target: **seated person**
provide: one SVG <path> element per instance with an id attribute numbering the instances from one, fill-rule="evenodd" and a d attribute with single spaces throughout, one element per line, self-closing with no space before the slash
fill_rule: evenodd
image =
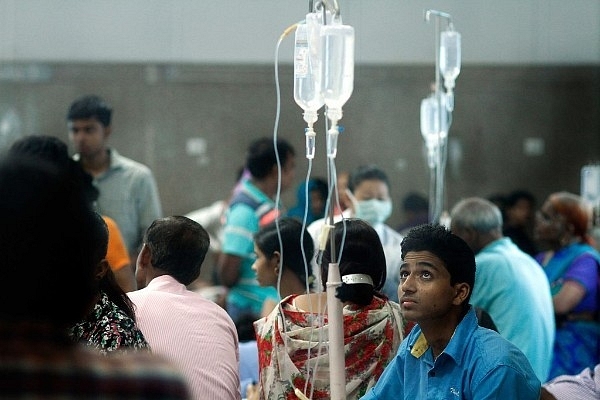
<path id="1" fill-rule="evenodd" d="M 223 308 L 197 293 L 189 290 L 185 287 L 198 278 L 202 264 L 209 247 L 209 236 L 202 226 L 185 216 L 173 216 L 155 220 L 146 230 L 143 240 L 143 245 L 137 260 L 137 278 L 146 283 L 144 288 L 127 294 L 134 304 L 138 324 L 155 354 L 162 356 L 180 368 L 195 399 L 240 399 L 239 361 L 238 338 L 235 325 Z"/>
<path id="2" fill-rule="evenodd" d="M 94 209 L 99 196 L 99 190 L 93 185 L 91 175 L 84 171 L 81 165 L 73 160 L 69 155 L 67 145 L 56 137 L 45 135 L 29 135 L 14 142 L 9 149 L 9 153 L 15 155 L 30 155 L 41 158 L 54 164 L 59 168 L 72 169 L 74 173 L 80 175 L 84 181 L 86 197 Z M 113 219 L 103 214 L 102 218 L 106 221 L 109 233 L 107 251 L 105 256 L 119 286 L 126 292 L 136 289 L 136 283 L 128 252 L 119 227 Z"/>
<path id="3" fill-rule="evenodd" d="M 122 353 L 109 358 L 69 339 L 67 329 L 85 316 L 94 303 L 97 259 L 93 256 L 98 242 L 97 231 L 92 228 L 96 219 L 83 192 L 81 178 L 46 161 L 24 155 L 13 155 L 0 161 L 0 253 L 2 257 L 2 276 L 6 283 L 22 289 L 0 291 L 0 399 L 186 399 L 190 397 L 183 379 L 176 369 L 165 361 L 146 351 Z"/>
<path id="4" fill-rule="evenodd" d="M 561 375 L 542 385 L 541 400 L 583 400 L 600 399 L 600 363 L 593 368 L 586 368 L 577 375 Z"/>
<path id="5" fill-rule="evenodd" d="M 468 304 L 475 279 L 475 257 L 468 244 L 441 225 L 422 225 L 411 230 L 402 242 L 402 254 L 403 263 L 400 270 L 399 298 L 404 317 L 417 323 L 405 340 L 377 383 L 362 399 L 445 399 L 449 398 L 472 399 L 539 399 L 541 384 L 523 353 L 514 345 L 492 330 L 479 327 L 474 309 Z"/>
<path id="6" fill-rule="evenodd" d="M 331 240 L 327 240 L 326 248 L 320 256 L 322 280 L 326 285 L 329 263 L 338 261 L 343 284 L 338 290 L 337 296 L 343 304 L 344 347 L 346 368 L 346 399 L 358 399 L 376 382 L 383 369 L 394 355 L 403 337 L 404 324 L 397 303 L 391 302 L 379 292 L 383 286 L 386 278 L 386 265 L 384 252 L 376 231 L 367 222 L 357 219 L 350 219 L 337 223 L 330 233 L 334 235 L 336 259 L 332 260 Z M 310 398 L 329 398 L 329 364 L 328 343 L 319 343 L 327 337 L 328 327 L 325 292 L 290 295 L 282 300 L 269 316 L 255 322 L 259 352 L 260 378 L 259 398 L 264 399 L 292 398 L 297 389 Z"/>
<path id="7" fill-rule="evenodd" d="M 127 350 L 150 349 L 142 333 L 136 325 L 133 304 L 118 284 L 105 258 L 108 242 L 109 233 L 105 221 L 100 215 L 96 214 L 94 229 L 98 232 L 97 251 L 93 254 L 97 263 L 95 278 L 95 303 L 92 309 L 84 319 L 76 324 L 69 330 L 69 334 L 73 340 L 83 342 L 97 349 L 103 354 L 117 350 Z"/>
<path id="8" fill-rule="evenodd" d="M 313 278 L 311 274 L 314 249 L 313 239 L 306 229 L 303 229 L 302 223 L 291 217 L 283 217 L 260 229 L 254 236 L 254 248 L 256 259 L 252 267 L 257 276 L 257 280 L 261 286 L 272 286 L 278 289 L 280 297 L 284 299 L 293 294 L 300 294 L 309 292 Z M 263 305 L 263 316 L 267 316 L 273 309 L 278 304 L 267 299 Z M 282 250 L 280 243 L 284 245 Z"/>

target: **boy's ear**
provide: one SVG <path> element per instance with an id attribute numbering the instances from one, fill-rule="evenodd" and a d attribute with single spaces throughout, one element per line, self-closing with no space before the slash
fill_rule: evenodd
<path id="1" fill-rule="evenodd" d="M 471 289 L 469 285 L 467 283 L 463 282 L 461 283 L 456 283 L 454 286 L 455 291 L 455 295 L 453 300 L 453 304 L 456 305 L 461 305 L 467 298 L 470 293 Z"/>

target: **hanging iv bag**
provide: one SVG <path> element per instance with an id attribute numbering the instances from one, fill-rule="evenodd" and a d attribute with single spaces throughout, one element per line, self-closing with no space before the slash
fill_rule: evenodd
<path id="1" fill-rule="evenodd" d="M 581 172 L 581 197 L 590 203 L 593 207 L 600 207 L 600 164 L 589 164 L 582 167 Z"/>
<path id="2" fill-rule="evenodd" d="M 442 92 L 438 98 L 434 93 L 422 100 L 420 116 L 421 120 L 421 132 L 425 141 L 428 145 L 439 145 L 441 140 L 446 138 L 448 131 L 448 113 L 445 105 L 444 96 Z"/>
<path id="3" fill-rule="evenodd" d="M 343 106 L 350 97 L 353 90 L 354 68 L 354 28 L 335 20 L 329 25 L 323 25 L 320 32 L 321 38 L 321 60 L 323 64 L 322 87 L 322 91 L 325 103 L 329 109 L 327 113 L 340 111 L 337 119 L 341 118 L 341 110 Z"/>
<path id="4" fill-rule="evenodd" d="M 455 85 L 455 81 L 460 72 L 461 66 L 461 34 L 453 30 L 441 32 L 440 41 L 440 72 L 444 79 L 444 84 L 447 89 L 451 91 Z"/>
<path id="5" fill-rule="evenodd" d="M 316 120 L 316 112 L 324 105 L 324 101 L 321 91 L 321 78 L 322 74 L 321 67 L 320 36 L 319 38 L 320 25 L 318 21 L 318 14 L 314 13 L 308 13 L 305 21 L 297 25 L 295 36 L 294 63 L 294 98 L 297 104 L 305 111 L 314 113 L 314 123 Z"/>

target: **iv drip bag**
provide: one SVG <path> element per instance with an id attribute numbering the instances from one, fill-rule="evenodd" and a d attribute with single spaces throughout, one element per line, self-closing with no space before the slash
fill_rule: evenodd
<path id="1" fill-rule="evenodd" d="M 461 34 L 453 30 L 441 32 L 440 41 L 440 72 L 444 79 L 444 84 L 448 90 L 452 90 L 454 87 L 456 78 L 457 78 L 460 72 L 461 64 Z"/>
<path id="2" fill-rule="evenodd" d="M 313 13 L 307 15 L 306 21 L 298 24 L 295 35 L 294 66 L 294 98 L 297 104 L 305 111 L 315 112 L 313 114 L 324 105 L 324 101 L 321 91 L 321 79 L 320 42 L 318 34 L 320 26 L 317 21 L 318 16 Z M 313 121 L 309 121 L 313 124 L 316 120 L 316 114 Z"/>
<path id="3" fill-rule="evenodd" d="M 421 120 L 421 132 L 425 141 L 428 146 L 438 146 L 441 139 L 445 139 L 447 137 L 448 129 L 448 113 L 445 104 L 444 98 L 442 93 L 439 99 L 433 94 L 422 100 L 420 116 Z"/>
<path id="4" fill-rule="evenodd" d="M 586 165 L 581 169 L 581 196 L 587 201 L 594 207 L 600 207 L 600 164 L 592 164 Z"/>
<path id="5" fill-rule="evenodd" d="M 343 106 L 350 97 L 353 90 L 354 68 L 354 28 L 350 26 L 341 24 L 339 21 L 333 21 L 332 25 L 325 25 L 321 27 L 321 50 L 323 67 L 322 86 L 322 91 L 325 103 L 329 109 L 339 111 L 341 119 L 341 110 Z"/>

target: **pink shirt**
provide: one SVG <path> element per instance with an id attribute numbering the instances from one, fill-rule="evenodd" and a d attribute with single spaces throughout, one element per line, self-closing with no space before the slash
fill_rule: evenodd
<path id="1" fill-rule="evenodd" d="M 136 306 L 135 312 L 138 326 L 149 343 L 153 353 L 163 356 L 176 365 L 185 377 L 192 395 L 197 399 L 240 399 L 239 384 L 239 363 L 238 340 L 235 326 L 228 314 L 218 305 L 189 290 L 171 276 L 165 275 L 153 279 L 145 289 L 127 293 Z"/>

